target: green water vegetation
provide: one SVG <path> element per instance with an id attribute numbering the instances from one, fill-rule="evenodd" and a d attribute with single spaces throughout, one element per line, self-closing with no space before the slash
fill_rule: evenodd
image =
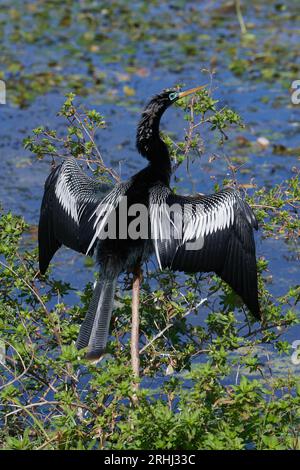
<path id="1" fill-rule="evenodd" d="M 31 230 L 23 218 L 2 211 L 0 222 L 0 312 L 1 346 L 0 381 L 1 447 L 7 449 L 300 449 L 300 392 L 299 365 L 291 361 L 293 350 L 290 343 L 282 338 L 291 326 L 299 323 L 299 285 L 288 286 L 280 295 L 273 296 L 267 257 L 258 258 L 260 300 L 263 314 L 262 324 L 254 322 L 232 290 L 215 275 L 203 274 L 182 276 L 168 271 L 158 272 L 151 261 L 144 269 L 140 308 L 140 388 L 132 388 L 129 335 L 131 324 L 131 274 L 125 275 L 117 296 L 111 327 L 111 337 L 106 358 L 96 365 L 86 361 L 73 345 L 92 293 L 91 282 L 80 292 L 75 292 L 71 284 L 54 278 L 53 272 L 41 277 L 37 267 L 37 250 L 28 250 L 26 242 Z M 299 208 L 299 175 L 295 169 L 293 176 L 270 189 L 266 187 L 256 189 L 251 182 L 239 185 L 239 165 L 228 157 L 225 148 L 230 142 L 231 127 L 242 126 L 241 118 L 229 107 L 222 107 L 205 89 L 191 100 L 181 103 L 181 111 L 187 121 L 186 139 L 176 142 L 167 137 L 175 168 L 200 157 L 207 143 L 206 132 L 217 141 L 230 176 L 223 184 L 237 184 L 253 207 L 259 221 L 261 235 L 278 243 L 284 241 L 292 253 L 296 253 L 300 227 L 297 212 Z M 96 111 L 77 108 L 74 94 L 69 94 L 61 110 L 59 119 L 66 120 L 65 133 L 38 126 L 23 144 L 41 160 L 50 155 L 57 163 L 66 154 L 72 154 L 101 179 L 119 178 L 113 169 L 107 168 L 95 143 L 95 133 L 105 133 L 105 119 Z M 76 298 L 70 303 L 70 293 Z"/>
<path id="2" fill-rule="evenodd" d="M 8 0 L 2 0 L 1 5 L 0 28 L 1 50 L 0 64 L 1 68 L 0 77 L 8 83 L 11 101 L 17 106 L 25 108 L 39 96 L 55 89 L 67 90 L 72 89 L 83 96 L 90 95 L 116 101 L 124 104 L 126 96 L 134 97 L 137 79 L 148 76 L 154 67 L 159 69 L 162 74 L 167 71 L 178 73 L 185 71 L 188 63 L 189 70 L 199 71 L 199 65 L 231 71 L 235 77 L 245 77 L 253 83 L 264 81 L 268 86 L 275 81 L 288 88 L 300 69 L 298 48 L 299 42 L 299 9 L 298 0 L 279 2 L 273 0 L 246 2 L 241 2 L 243 16 L 237 21 L 236 0 L 197 3 L 189 1 L 175 0 L 171 2 L 164 0 L 139 1 L 117 0 L 98 2 L 88 0 L 81 2 L 51 0 L 46 2 L 16 0 L 12 3 Z M 111 93 L 105 93 L 109 85 Z"/>

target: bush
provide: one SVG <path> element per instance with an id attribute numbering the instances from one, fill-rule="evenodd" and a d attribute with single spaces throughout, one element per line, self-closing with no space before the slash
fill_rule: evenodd
<path id="1" fill-rule="evenodd" d="M 83 353 L 76 350 L 74 344 L 93 289 L 89 283 L 78 295 L 78 303 L 68 306 L 67 297 L 73 288 L 69 283 L 54 279 L 50 273 L 42 277 L 37 270 L 37 251 L 25 249 L 29 227 L 21 217 L 2 212 L 0 222 L 0 277 L 1 373 L 0 386 L 2 426 L 0 430 L 1 446 L 6 449 L 259 449 L 300 449 L 300 381 L 290 360 L 290 345 L 281 339 L 282 332 L 298 322 L 296 307 L 299 298 L 299 287 L 291 285 L 284 294 L 274 299 L 268 288 L 268 259 L 258 259 L 259 282 L 263 319 L 262 324 L 257 324 L 245 311 L 238 297 L 215 275 L 202 274 L 182 276 L 168 271 L 159 272 L 148 269 L 143 282 L 141 293 L 140 375 L 141 385 L 138 390 L 132 386 L 133 380 L 130 363 L 129 335 L 131 322 L 131 275 L 125 275 L 111 327 L 112 338 L 108 347 L 109 355 L 97 365 L 83 360 Z M 105 127 L 105 120 L 94 110 L 79 113 L 74 104 L 74 94 L 69 94 L 60 114 L 68 121 L 67 137 L 58 137 L 55 131 L 39 127 L 24 143 L 39 159 L 47 155 L 58 158 L 71 154 L 87 163 L 97 176 L 105 180 L 119 177 L 114 171 L 106 167 L 95 143 L 95 132 Z M 230 125 L 242 125 L 239 116 L 229 108 L 217 109 L 218 103 L 204 90 L 197 95 L 199 99 L 181 104 L 188 122 L 187 139 L 176 144 L 166 137 L 176 168 L 190 156 L 198 157 L 205 150 L 199 128 L 218 136 L 223 146 Z M 299 224 L 295 208 L 299 203 L 299 181 L 298 174 L 272 189 L 262 188 L 246 196 L 254 208 L 264 237 L 280 238 L 290 243 L 296 243 Z M 227 159 L 232 178 L 237 183 L 237 168 Z M 287 367 L 283 374 L 279 372 L 280 365 Z M 203 309 L 208 313 L 204 320 L 202 313 Z M 198 320 L 190 323 L 190 316 Z"/>

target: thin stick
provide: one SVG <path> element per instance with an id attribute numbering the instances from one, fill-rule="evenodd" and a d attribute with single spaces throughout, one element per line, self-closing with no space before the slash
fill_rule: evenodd
<path id="1" fill-rule="evenodd" d="M 164 333 L 172 327 L 174 326 L 174 323 L 171 323 L 167 324 L 165 328 L 164 328 L 150 340 L 147 344 L 142 347 L 139 353 L 141 354 L 152 345 L 153 345 L 154 342 L 162 336 L 164 335 Z M 207 301 L 207 298 L 204 298 L 194 307 L 190 309 L 184 314 L 182 318 L 184 318 L 188 316 L 189 314 L 193 312 L 198 308 L 205 302 Z"/>
<path id="2" fill-rule="evenodd" d="M 247 32 L 247 29 L 244 21 L 242 13 L 241 8 L 240 0 L 236 0 L 235 3 L 237 16 L 240 26 L 241 31 L 244 36 Z"/>
<path id="3" fill-rule="evenodd" d="M 46 315 L 47 315 L 53 325 L 53 323 L 50 313 L 47 308 L 41 297 L 35 287 L 30 285 L 23 277 L 22 281 L 30 290 L 33 294 L 38 300 L 44 310 Z M 59 346 L 61 346 L 62 342 L 61 341 L 60 333 L 56 328 L 54 324 L 53 327 L 53 332 Z M 18 274 L 9 266 L 1 261 L 0 260 L 0 265 L 1 265 L 6 269 L 7 269 L 17 278 L 18 278 Z"/>
<path id="4" fill-rule="evenodd" d="M 96 152 L 101 165 L 102 166 L 104 166 L 104 162 L 100 152 L 91 133 L 88 130 L 80 118 L 75 114 L 74 116 L 79 125 L 81 125 L 88 137 L 92 143 Z"/>
<path id="5" fill-rule="evenodd" d="M 142 271 L 140 265 L 135 266 L 134 274 L 132 292 L 132 317 L 131 340 L 131 363 L 134 377 L 139 380 L 139 368 L 140 364 L 139 353 L 139 314 L 140 292 L 140 287 L 142 276 Z M 134 380 L 133 383 L 133 389 L 136 391 L 139 387 L 138 381 Z"/>
<path id="6" fill-rule="evenodd" d="M 81 126 L 92 143 L 97 154 L 98 159 L 97 163 L 102 169 L 110 174 L 118 183 L 120 182 L 120 178 L 113 169 L 110 168 L 105 165 L 102 156 L 96 143 L 93 136 L 86 127 L 80 117 L 75 113 L 74 117 L 78 124 Z M 89 167 L 92 171 L 92 169 L 89 164 L 89 160 L 88 159 L 84 159 Z"/>

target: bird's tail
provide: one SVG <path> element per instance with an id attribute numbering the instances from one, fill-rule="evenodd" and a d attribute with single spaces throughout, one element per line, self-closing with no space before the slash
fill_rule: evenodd
<path id="1" fill-rule="evenodd" d="M 105 351 L 109 330 L 109 328 L 114 301 L 114 297 L 117 283 L 117 274 L 115 277 L 105 278 L 105 277 L 98 280 L 94 289 L 93 295 L 85 318 L 81 326 L 78 338 L 76 342 L 77 349 L 82 349 L 88 346 L 87 359 L 95 360 L 99 358 Z"/>

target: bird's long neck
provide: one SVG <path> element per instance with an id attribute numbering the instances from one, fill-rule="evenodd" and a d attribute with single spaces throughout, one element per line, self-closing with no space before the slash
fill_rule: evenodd
<path id="1" fill-rule="evenodd" d="M 159 130 L 160 120 L 164 110 L 157 108 L 153 105 L 146 108 L 139 123 L 137 131 L 137 138 L 136 142 L 139 153 L 149 161 L 149 169 L 161 180 L 167 184 L 169 184 L 171 172 L 171 161 L 168 148 L 164 141 L 160 138 Z"/>

